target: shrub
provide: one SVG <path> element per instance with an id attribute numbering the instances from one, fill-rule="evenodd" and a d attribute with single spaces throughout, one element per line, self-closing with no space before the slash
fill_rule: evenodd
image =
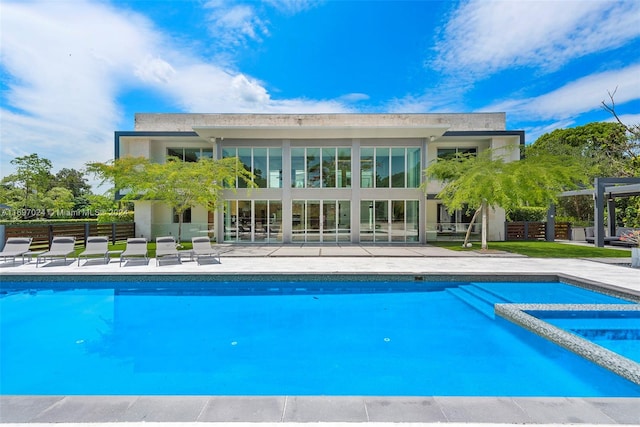
<path id="1" fill-rule="evenodd" d="M 534 221 L 532 222 L 541 221 L 546 221 L 546 218 L 548 209 L 544 207 L 527 207 L 523 206 L 523 207 L 516 208 L 509 211 L 506 214 L 507 221 Z"/>
<path id="2" fill-rule="evenodd" d="M 115 211 L 104 212 L 98 214 L 98 223 L 111 223 L 134 222 L 134 212 L 130 211 L 126 211 L 114 210 Z"/>

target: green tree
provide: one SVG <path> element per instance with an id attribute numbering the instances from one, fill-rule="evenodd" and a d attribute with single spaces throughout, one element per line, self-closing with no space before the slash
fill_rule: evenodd
<path id="1" fill-rule="evenodd" d="M 74 207 L 74 197 L 71 191 L 62 187 L 52 187 L 41 200 L 42 206 L 47 213 L 45 216 L 49 217 L 50 216 L 65 218 L 66 217 L 71 217 L 71 211 Z"/>
<path id="2" fill-rule="evenodd" d="M 634 175 L 633 158 L 634 160 L 632 145 L 627 137 L 625 127 L 619 123 L 601 122 L 596 122 L 566 129 L 557 129 L 541 136 L 528 149 L 529 153 L 544 152 L 552 154 L 573 156 L 583 162 L 584 167 L 588 169 L 591 177 L 621 177 Z"/>
<path id="3" fill-rule="evenodd" d="M 162 201 L 175 210 L 178 217 L 178 240 L 181 240 L 183 215 L 186 210 L 200 204 L 211 210 L 219 206 L 223 190 L 235 188 L 236 178 L 246 182 L 248 187 L 254 187 L 252 173 L 246 170 L 240 161 L 235 157 L 218 160 L 202 158 L 196 162 L 184 162 L 175 157 L 168 157 L 166 163 L 154 163 L 143 157 L 126 157 L 107 163 L 90 163 L 87 170 L 102 178 L 113 182 L 115 190 L 124 193 L 123 200 L 149 200 Z"/>
<path id="4" fill-rule="evenodd" d="M 522 206 L 547 206 L 557 200 L 557 196 L 563 191 L 574 188 L 579 184 L 585 182 L 587 178 L 582 167 L 570 157 L 556 156 L 540 153 L 533 153 L 518 161 L 507 162 L 498 150 L 486 150 L 474 155 L 459 155 L 450 159 L 438 159 L 428 166 L 424 173 L 428 179 L 441 181 L 444 186 L 437 196 L 449 210 L 464 209 L 475 210 L 471 223 L 475 221 L 478 214 L 482 214 L 482 249 L 487 249 L 488 208 L 502 207 L 507 210 Z M 468 230 L 464 245 L 468 242 L 469 234 Z"/>
<path id="5" fill-rule="evenodd" d="M 114 192 L 110 192 L 106 195 L 101 195 L 93 194 L 86 196 L 88 204 L 86 208 L 91 212 L 96 214 L 104 212 L 110 212 L 118 210 L 118 204 L 115 200 Z"/>
<path id="6" fill-rule="evenodd" d="M 87 198 L 91 193 L 91 187 L 88 183 L 83 171 L 75 170 L 77 169 L 61 168 L 55 175 L 52 186 L 65 188 L 73 194 L 74 201 L 73 210 L 82 210 L 88 206 L 89 202 Z"/>
<path id="7" fill-rule="evenodd" d="M 53 180 L 53 175 L 51 174 L 52 164 L 48 159 L 41 158 L 35 153 L 30 155 L 15 158 L 10 163 L 16 167 L 16 172 L 2 179 L 2 184 L 14 186 L 18 190 L 19 198 L 14 202 L 18 205 L 13 207 L 24 209 L 24 220 L 35 215 L 31 214 L 36 211 L 42 210 L 42 200 L 47 192 L 51 187 Z"/>
<path id="8" fill-rule="evenodd" d="M 528 154 L 541 153 L 556 154 L 570 156 L 582 164 L 589 177 L 590 184 L 597 177 L 627 177 L 640 176 L 640 136 L 638 132 L 638 126 L 628 126 L 620 122 L 596 122 L 585 125 L 567 129 L 558 129 L 550 133 L 542 135 L 528 149 Z M 559 200 L 558 205 L 558 214 L 571 218 L 575 221 L 586 222 L 593 222 L 593 201 L 591 197 L 570 197 Z M 624 212 L 629 204 L 637 203 L 631 198 L 620 200 L 618 214 Z M 612 97 L 610 110 L 616 119 Z M 604 101 L 603 105 L 608 106 Z"/>

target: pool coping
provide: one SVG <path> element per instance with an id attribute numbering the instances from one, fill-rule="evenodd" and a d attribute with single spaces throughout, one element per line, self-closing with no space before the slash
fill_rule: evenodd
<path id="1" fill-rule="evenodd" d="M 148 426 L 150 422 L 175 423 L 219 423 L 224 422 L 311 423 L 466 423 L 535 424 L 623 424 L 636 425 L 640 419 L 639 399 L 632 398 L 574 398 L 568 397 L 552 398 L 538 397 L 524 398 L 502 397 L 450 397 L 436 396 L 414 397 L 358 396 L 0 396 L 1 423 L 137 423 L 141 426 Z"/>
<path id="2" fill-rule="evenodd" d="M 640 305 L 636 304 L 494 304 L 495 314 L 508 320 L 515 324 L 560 346 L 636 384 L 640 385 L 640 364 L 581 337 L 553 325 L 529 313 L 533 311 L 539 312 L 544 311 L 550 312 L 555 311 L 629 311 L 640 312 Z"/>
<path id="3" fill-rule="evenodd" d="M 456 397 L 442 396 L 408 397 L 344 396 L 27 396 L 0 395 L 0 423 L 46 423 L 147 422 L 151 421 L 170 422 L 355 422 L 485 423 L 530 424 L 640 424 L 640 400 L 635 398 L 527 397 Z M 590 288 L 594 287 L 616 296 L 623 294 L 640 302 L 640 291 L 590 280 L 562 273 L 444 273 L 377 273 L 372 275 L 381 280 L 399 276 L 435 280 L 440 277 L 450 281 L 460 281 L 471 278 L 475 281 L 487 281 L 489 277 L 499 276 L 502 280 L 531 281 L 538 277 L 550 281 L 557 280 Z M 160 275 L 145 272 L 113 275 L 97 273 L 90 276 L 96 280 L 103 280 L 108 277 L 116 281 L 132 277 L 139 279 L 145 276 L 170 280 L 180 276 L 189 276 L 194 282 L 206 280 L 212 274 L 220 280 L 240 280 L 238 273 L 184 272 L 164 272 Z M 81 277 L 86 274 L 57 272 L 55 276 L 50 274 L 21 272 L 17 274 L 7 273 L 2 276 L 26 282 L 32 282 L 41 276 L 60 281 Z M 317 273 L 315 277 L 328 278 L 363 276 L 358 272 L 348 273 Z M 295 277 L 301 273 L 265 273 L 245 274 L 262 279 L 268 276 Z"/>

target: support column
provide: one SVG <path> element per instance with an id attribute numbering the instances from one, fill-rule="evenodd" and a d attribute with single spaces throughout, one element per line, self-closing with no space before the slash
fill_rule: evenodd
<path id="1" fill-rule="evenodd" d="M 547 218 L 545 231 L 545 235 L 546 241 L 551 242 L 555 241 L 555 220 L 556 208 L 555 204 L 551 204 L 547 212 Z"/>
<path id="2" fill-rule="evenodd" d="M 602 183 L 600 178 L 595 178 L 594 187 L 594 198 L 595 196 L 594 205 L 594 242 L 596 247 L 604 247 L 604 183 Z"/>

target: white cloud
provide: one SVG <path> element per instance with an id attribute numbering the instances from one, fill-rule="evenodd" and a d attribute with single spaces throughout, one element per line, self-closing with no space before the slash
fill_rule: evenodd
<path id="1" fill-rule="evenodd" d="M 169 63 L 162 59 L 148 54 L 143 60 L 136 64 L 133 74 L 140 78 L 143 82 L 152 83 L 167 83 L 176 72 L 174 68 Z"/>
<path id="2" fill-rule="evenodd" d="M 190 51 L 190 47 L 169 38 L 144 17 L 131 11 L 113 8 L 101 2 L 75 0 L 67 2 L 38 1 L 34 2 L 3 1 L 0 22 L 2 33 L 1 67 L 3 81 L 8 88 L 2 93 L 3 102 L 0 111 L 0 126 L 2 174 L 7 175 L 14 169 L 8 162 L 15 157 L 35 153 L 52 161 L 55 168 L 82 168 L 88 161 L 105 161 L 113 157 L 113 132 L 126 123 L 128 128 L 133 122 L 133 117 L 123 117 L 117 96 L 128 90 L 147 91 L 157 97 L 164 97 L 184 112 L 344 112 L 348 110 L 338 101 L 294 99 L 273 101 L 261 82 L 240 72 L 231 70 L 223 63 L 209 63 Z M 227 14 L 228 22 L 234 21 Z"/>
<path id="3" fill-rule="evenodd" d="M 120 80 L 130 72 L 133 58 L 147 50 L 154 37 L 149 33 L 151 26 L 144 18 L 125 12 L 117 13 L 107 5 L 79 2 L 3 2 L 1 20 L 3 45 L 1 53 L 2 69 L 7 88 L 3 96 L 3 106 L 1 112 L 2 165 L 4 175 L 11 157 L 35 153 L 54 161 L 54 168 L 70 167 L 81 168 L 87 160 L 106 160 L 113 156 L 112 132 L 119 120 L 120 111 L 115 99 Z"/>
<path id="4" fill-rule="evenodd" d="M 323 2 L 322 0 L 267 0 L 264 2 L 271 5 L 280 11 L 289 14 L 296 14 L 313 8 L 317 6 Z"/>
<path id="5" fill-rule="evenodd" d="M 622 105 L 627 102 L 640 99 L 640 63 L 617 70 L 612 70 L 587 76 L 569 83 L 546 94 L 528 98 L 510 100 L 487 106 L 484 111 L 508 111 L 510 115 L 521 119 L 536 120 L 564 120 L 586 112 L 601 108 L 601 102 L 604 100 L 608 101 L 608 92 L 613 92 L 617 88 L 615 99 L 617 105 Z"/>
<path id="6" fill-rule="evenodd" d="M 347 103 L 353 103 L 362 101 L 366 101 L 370 99 L 370 96 L 366 94 L 362 93 L 351 93 L 340 96 L 338 99 Z"/>
<path id="7" fill-rule="evenodd" d="M 214 0 L 205 4 L 205 7 L 209 12 L 207 19 L 210 23 L 209 30 L 212 35 L 216 40 L 217 47 L 234 47 L 239 45 L 243 45 L 248 41 L 261 41 L 263 36 L 267 36 L 269 34 L 267 22 L 260 18 L 252 4 L 230 4 L 222 0 Z"/>
<path id="8" fill-rule="evenodd" d="M 450 19 L 441 31 L 441 38 L 435 45 L 436 57 L 428 63 L 433 68 L 453 74 L 480 77 L 511 67 L 530 66 L 553 70 L 572 60 L 591 53 L 619 47 L 640 35 L 638 20 L 640 13 L 640 1 L 616 1 L 600 0 L 578 1 L 546 1 L 470 0 L 454 11 Z"/>

